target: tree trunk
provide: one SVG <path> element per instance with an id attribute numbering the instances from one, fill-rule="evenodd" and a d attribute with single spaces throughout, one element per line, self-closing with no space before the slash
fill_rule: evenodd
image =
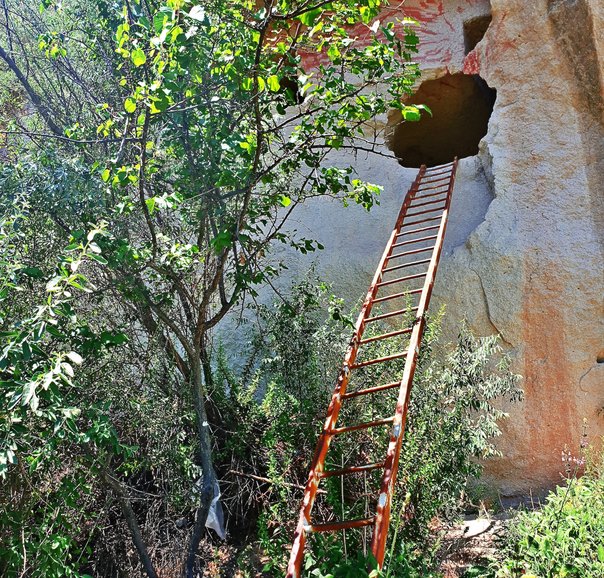
<path id="1" fill-rule="evenodd" d="M 212 442 L 205 404 L 205 392 L 201 359 L 203 354 L 199 352 L 195 359 L 191 360 L 191 376 L 197 420 L 199 441 L 200 461 L 202 472 L 202 484 L 199 505 L 196 511 L 195 523 L 189 546 L 185 570 L 185 578 L 197 578 L 200 570 L 197 566 L 197 552 L 205 527 L 217 480 L 213 467 L 212 452 Z"/>
<path id="2" fill-rule="evenodd" d="M 107 472 L 103 470 L 101 474 L 104 481 L 111 488 L 115 494 L 130 531 L 135 546 L 139 555 L 140 560 L 149 578 L 158 578 L 149 555 L 135 514 L 129 500 L 120 483 Z"/>

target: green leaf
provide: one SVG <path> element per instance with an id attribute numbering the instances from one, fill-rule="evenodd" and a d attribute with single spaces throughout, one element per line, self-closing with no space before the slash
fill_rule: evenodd
<path id="1" fill-rule="evenodd" d="M 336 43 L 332 44 L 331 44 L 327 51 L 329 58 L 333 61 L 337 60 L 341 55 L 340 51 Z"/>
<path id="2" fill-rule="evenodd" d="M 134 113 L 136 110 L 136 101 L 133 97 L 129 97 L 125 100 L 124 104 L 124 108 L 129 114 Z"/>
<path id="3" fill-rule="evenodd" d="M 424 110 L 426 112 L 431 116 L 433 116 L 433 114 L 431 110 L 427 105 L 422 104 L 419 104 L 415 105 L 415 107 L 420 110 Z"/>
<path id="4" fill-rule="evenodd" d="M 170 102 L 171 100 L 166 94 L 162 92 L 156 97 L 151 99 L 151 106 L 150 110 L 152 114 L 155 114 L 163 112 L 170 106 Z"/>
<path id="5" fill-rule="evenodd" d="M 212 246 L 217 253 L 219 253 L 224 249 L 230 245 L 232 241 L 232 234 L 228 231 L 221 231 L 211 242 Z"/>
<path id="6" fill-rule="evenodd" d="M 36 390 L 37 384 L 35 381 L 29 381 L 25 386 L 23 390 L 23 394 L 22 403 L 23 406 L 29 405 L 34 411 L 37 409 L 39 400 L 36 394 Z"/>
<path id="7" fill-rule="evenodd" d="M 91 230 L 90 230 L 87 235 L 87 239 L 89 242 L 94 240 L 95 237 L 100 234 L 101 235 L 103 234 L 103 230 L 100 228 L 95 228 Z"/>
<path id="8" fill-rule="evenodd" d="M 63 280 L 63 276 L 57 276 L 49 280 L 46 286 L 46 291 L 50 292 L 55 290 L 58 284 Z"/>
<path id="9" fill-rule="evenodd" d="M 290 205 L 292 201 L 290 200 L 292 199 L 284 195 L 280 195 L 279 198 L 279 203 L 284 207 L 286 207 Z"/>
<path id="10" fill-rule="evenodd" d="M 170 9 L 166 10 L 166 6 L 154 15 L 153 20 L 153 25 L 156 33 L 159 34 L 161 33 L 163 29 L 165 24 L 170 17 L 172 12 Z"/>
<path id="11" fill-rule="evenodd" d="M 154 213 L 156 204 L 156 197 L 152 197 L 145 200 L 145 203 L 151 216 Z"/>
<path id="12" fill-rule="evenodd" d="M 122 333 L 116 333 L 105 331 L 100 334 L 100 339 L 104 344 L 109 345 L 119 345 L 127 342 L 128 338 L 126 334 Z"/>
<path id="13" fill-rule="evenodd" d="M 267 85 L 270 91 L 273 92 L 277 92 L 280 90 L 280 86 L 279 77 L 276 75 L 272 75 L 267 78 Z"/>
<path id="14" fill-rule="evenodd" d="M 323 9 L 321 8 L 317 8 L 308 11 L 303 14 L 301 14 L 298 18 L 302 24 L 307 25 L 305 26 L 313 27 L 318 18 L 322 15 Z"/>
<path id="15" fill-rule="evenodd" d="M 75 374 L 73 368 L 69 363 L 63 362 L 62 364 L 61 362 L 61 367 L 66 375 L 70 378 L 73 378 Z"/>
<path id="16" fill-rule="evenodd" d="M 27 361 L 31 358 L 32 352 L 31 348 L 28 342 L 23 342 L 22 347 L 22 356 L 25 361 Z"/>
<path id="17" fill-rule="evenodd" d="M 104 182 L 108 182 L 110 175 L 111 174 L 109 169 L 107 168 L 102 172 L 101 177 Z"/>
<path id="18" fill-rule="evenodd" d="M 39 279 L 43 277 L 43 273 L 39 268 L 35 267 L 26 267 L 22 269 L 21 268 L 20 272 L 30 277 L 34 278 Z"/>
<path id="19" fill-rule="evenodd" d="M 107 265 L 108 263 L 107 259 L 106 259 L 100 255 L 96 254 L 91 254 L 88 256 L 97 262 L 103 265 Z"/>
<path id="20" fill-rule="evenodd" d="M 131 59 L 133 63 L 136 67 L 139 67 L 146 63 L 146 56 L 143 50 L 139 48 L 135 48 L 131 53 Z"/>
<path id="21" fill-rule="evenodd" d="M 405 121 L 415 122 L 420 120 L 421 116 L 420 112 L 418 108 L 414 106 L 410 107 L 406 107 L 401 111 L 403 117 Z"/>

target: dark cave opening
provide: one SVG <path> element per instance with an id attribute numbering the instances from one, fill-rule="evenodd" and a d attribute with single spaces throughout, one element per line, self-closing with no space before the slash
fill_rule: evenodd
<path id="1" fill-rule="evenodd" d="M 389 137 L 389 145 L 403 166 L 419 168 L 422 164 L 433 166 L 451 162 L 455 156 L 459 158 L 477 155 L 480 140 L 487 134 L 489 119 L 493 110 L 496 94 L 479 75 L 446 74 L 438 79 L 423 82 L 418 89 L 405 103 L 410 104 L 425 104 L 432 110 L 432 116 L 424 113 L 421 120 L 416 122 L 403 122 L 400 113 L 396 112 L 390 120 L 391 130 Z"/>
<path id="2" fill-rule="evenodd" d="M 471 19 L 464 22 L 463 28 L 465 52 L 466 55 L 473 50 L 485 35 L 488 28 L 492 20 L 492 16 L 488 14 Z"/>

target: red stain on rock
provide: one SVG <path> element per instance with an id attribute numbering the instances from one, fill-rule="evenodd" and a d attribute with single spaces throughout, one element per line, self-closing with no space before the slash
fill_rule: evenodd
<path id="1" fill-rule="evenodd" d="M 477 51 L 472 51 L 464 58 L 463 71 L 466 74 L 479 74 L 480 70 L 480 61 Z"/>
<path id="2" fill-rule="evenodd" d="M 408 3 L 397 2 L 381 11 L 379 18 L 382 25 L 392 21 L 397 33 L 402 37 L 405 32 L 405 27 L 401 22 L 402 17 L 409 17 L 418 21 L 421 25 L 416 29 L 420 37 L 420 52 L 416 59 L 426 68 L 433 66 L 440 68 L 452 64 L 454 56 L 451 47 L 451 39 L 463 33 L 458 14 L 463 14 L 468 8 L 481 3 L 485 0 L 466 0 L 467 7 L 460 3 L 454 8 L 450 7 L 446 10 L 443 0 L 410 0 Z M 368 25 L 358 24 L 350 29 L 351 35 L 356 38 L 358 45 L 366 46 L 371 42 L 373 34 Z M 317 67 L 321 64 L 326 64 L 329 60 L 325 51 L 318 53 L 300 51 L 305 67 L 310 68 Z"/>
<path id="3" fill-rule="evenodd" d="M 578 443 L 576 428 L 578 422 L 575 394 L 567 364 L 570 354 L 565 339 L 565 321 L 563 313 L 566 309 L 555 275 L 548 273 L 548 268 L 555 272 L 555 264 L 527 262 L 525 269 L 527 276 L 523 293 L 524 301 L 521 317 L 524 340 L 523 382 L 525 393 L 523 434 L 526 440 L 527 454 L 531 454 L 530 476 L 543 481 L 559 482 L 562 470 L 561 453 L 566 443 L 573 449 Z"/>
<path id="4" fill-rule="evenodd" d="M 402 10 L 405 15 L 424 23 L 428 23 L 432 22 L 444 14 L 443 0 L 425 0 L 418 3 L 419 6 L 403 5 Z"/>

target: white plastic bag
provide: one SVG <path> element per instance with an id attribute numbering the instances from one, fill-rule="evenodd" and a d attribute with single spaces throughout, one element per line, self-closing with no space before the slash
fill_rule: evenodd
<path id="1" fill-rule="evenodd" d="M 205 525 L 208 528 L 213 529 L 222 540 L 225 540 L 226 534 L 224 524 L 224 516 L 220 498 L 221 494 L 218 482 L 215 482 L 214 493 L 214 497 L 212 500 Z"/>

